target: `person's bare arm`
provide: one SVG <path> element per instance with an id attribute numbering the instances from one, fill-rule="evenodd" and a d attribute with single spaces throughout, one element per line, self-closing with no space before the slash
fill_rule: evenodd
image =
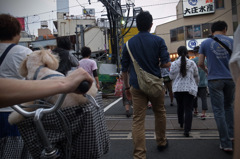
<path id="1" fill-rule="evenodd" d="M 48 80 L 22 80 L 12 79 L 0 78 L 0 107 L 4 107 L 22 103 L 49 96 L 62 93 L 68 93 L 73 92 L 78 93 L 77 88 L 82 81 L 86 80 L 90 83 L 90 87 L 93 81 L 91 77 L 86 71 L 81 68 L 79 68 L 71 73 L 66 77 L 58 79 Z"/>
<path id="2" fill-rule="evenodd" d="M 129 83 L 129 79 L 128 72 L 122 72 L 122 75 L 124 83 L 125 88 L 129 88 L 130 87 Z"/>
<path id="3" fill-rule="evenodd" d="M 131 92 L 130 92 L 129 77 L 128 72 L 122 72 L 123 79 L 125 88 L 125 90 L 124 90 L 126 94 L 127 99 L 130 100 L 132 99 Z"/>
<path id="4" fill-rule="evenodd" d="M 202 53 L 201 55 L 200 53 L 199 58 L 198 64 L 201 69 L 207 74 L 208 74 L 208 72 L 205 65 L 204 61 L 205 59 L 205 57 Z"/>
<path id="5" fill-rule="evenodd" d="M 171 62 L 167 62 L 169 63 L 161 64 L 160 67 L 163 68 L 169 68 L 171 66 Z"/>
<path id="6" fill-rule="evenodd" d="M 98 89 L 99 91 L 100 89 L 99 79 L 97 75 L 95 78 L 94 76 L 96 83 L 96 85 Z"/>

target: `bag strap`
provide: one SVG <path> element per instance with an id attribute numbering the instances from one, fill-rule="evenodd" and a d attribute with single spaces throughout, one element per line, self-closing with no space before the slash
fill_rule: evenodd
<path id="1" fill-rule="evenodd" d="M 223 47 L 227 50 L 231 57 L 232 52 L 231 48 L 230 50 L 229 47 L 226 45 L 216 37 L 215 36 L 211 36 L 211 38 L 217 42 Z"/>
<path id="2" fill-rule="evenodd" d="M 140 67 L 141 68 L 137 62 L 137 60 L 136 62 L 132 54 L 128 44 L 128 40 L 126 43 L 126 45 L 127 49 L 132 60 L 134 68 L 135 71 L 137 76 L 138 76 L 139 72 Z"/>
<path id="3" fill-rule="evenodd" d="M 135 60 L 132 54 L 128 44 L 128 40 L 126 43 L 126 45 L 127 49 L 132 60 L 134 63 Z"/>
<path id="4" fill-rule="evenodd" d="M 0 67 L 7 54 L 13 46 L 17 45 L 15 44 L 10 44 L 3 53 L 1 57 L 0 58 Z"/>

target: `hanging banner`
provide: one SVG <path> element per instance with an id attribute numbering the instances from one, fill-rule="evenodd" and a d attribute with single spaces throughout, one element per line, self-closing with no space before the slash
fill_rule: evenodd
<path id="1" fill-rule="evenodd" d="M 20 22 L 22 30 L 23 31 L 25 31 L 25 18 L 23 17 L 17 17 L 16 19 Z"/>
<path id="2" fill-rule="evenodd" d="M 215 4 L 214 6 L 215 0 L 186 0 L 184 1 L 183 2 L 183 13 L 184 17 L 197 15 L 206 14 L 214 13 L 215 11 Z"/>

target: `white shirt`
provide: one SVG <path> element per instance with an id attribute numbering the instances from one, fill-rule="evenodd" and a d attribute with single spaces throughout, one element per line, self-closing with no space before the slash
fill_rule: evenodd
<path id="1" fill-rule="evenodd" d="M 197 96 L 198 86 L 199 78 L 198 73 L 198 69 L 194 61 L 190 60 L 189 59 L 185 57 L 186 59 L 186 76 L 184 77 L 183 78 L 180 72 L 181 60 L 182 57 L 178 57 L 180 58 L 178 59 L 171 64 L 169 77 L 173 80 L 173 82 L 172 86 L 173 92 L 187 92 L 192 95 L 195 96 Z"/>
<path id="2" fill-rule="evenodd" d="M 33 51 L 32 50 L 26 47 L 20 45 L 16 45 L 12 47 L 7 54 L 0 67 L 0 78 L 7 78 L 20 79 L 24 79 L 19 73 L 19 69 L 22 62 L 27 56 L 29 54 Z M 10 44 L 11 43 L 0 43 L 0 57 L 1 57 L 3 53 Z M 9 107 L 5 107 L 7 108 L 2 108 L 1 107 L 0 112 L 8 112 L 13 110 Z"/>

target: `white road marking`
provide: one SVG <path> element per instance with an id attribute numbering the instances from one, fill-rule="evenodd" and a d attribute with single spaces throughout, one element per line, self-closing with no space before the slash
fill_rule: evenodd
<path id="1" fill-rule="evenodd" d="M 121 96 L 120 98 L 116 100 L 112 103 L 108 105 L 108 106 L 104 108 L 104 112 L 105 112 L 109 109 L 115 104 L 121 100 L 122 98 Z"/>

